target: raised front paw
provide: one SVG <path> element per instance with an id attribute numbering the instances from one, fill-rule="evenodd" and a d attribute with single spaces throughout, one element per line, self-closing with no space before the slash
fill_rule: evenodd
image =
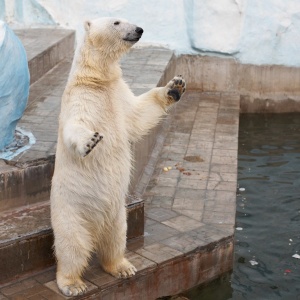
<path id="1" fill-rule="evenodd" d="M 183 75 L 176 75 L 167 85 L 166 84 L 168 101 L 171 105 L 171 103 L 179 101 L 182 95 L 185 91 L 186 87 L 185 81 L 182 76 Z"/>
<path id="2" fill-rule="evenodd" d="M 97 132 L 95 132 L 92 138 L 89 139 L 84 147 L 84 150 L 83 157 L 87 156 L 94 148 L 99 142 L 100 141 L 102 140 L 103 136 L 102 136 Z"/>

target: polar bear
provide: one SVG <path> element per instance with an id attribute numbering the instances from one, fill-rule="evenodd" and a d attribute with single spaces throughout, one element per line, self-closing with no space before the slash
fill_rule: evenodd
<path id="1" fill-rule="evenodd" d="M 55 238 L 54 247 L 57 260 L 57 284 L 62 293 L 67 296 L 74 296 L 84 293 L 87 288 L 81 277 L 93 252 L 97 253 L 102 268 L 113 276 L 126 278 L 135 274 L 136 269 L 124 256 L 126 244 L 126 233 L 127 227 L 125 201 L 129 183 L 132 163 L 131 143 L 138 140 L 157 124 L 171 106 L 178 101 L 185 90 L 185 81 L 179 74 L 164 87 L 157 87 L 136 98 L 122 78 L 119 60 L 142 36 L 143 29 L 122 19 L 110 18 L 99 18 L 85 23 L 85 38 L 74 60 L 72 69 L 62 98 L 55 167 L 51 192 L 51 220 Z"/>

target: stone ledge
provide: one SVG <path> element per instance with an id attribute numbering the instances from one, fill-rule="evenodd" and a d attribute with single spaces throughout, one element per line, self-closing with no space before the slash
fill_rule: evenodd
<path id="1" fill-rule="evenodd" d="M 0 285 L 23 276 L 31 272 L 36 272 L 51 266 L 55 263 L 55 259 L 53 255 L 53 234 L 50 219 L 50 210 L 49 201 L 19 208 L 0 214 L 0 258 Z M 142 236 L 144 232 L 144 202 L 140 199 L 134 199 L 127 207 L 128 228 L 127 235 L 128 240 Z"/>
<path id="2" fill-rule="evenodd" d="M 85 273 L 84 277 L 89 291 L 83 296 L 76 297 L 73 299 L 110 299 L 127 300 L 154 299 L 164 296 L 177 294 L 192 287 L 212 280 L 231 270 L 232 266 L 233 237 L 227 237 L 217 242 L 213 242 L 203 247 L 198 247 L 195 250 L 185 254 L 169 249 L 162 245 L 158 245 L 146 253 L 133 250 L 127 252 L 126 257 L 132 261 L 136 266 L 138 270 L 137 274 L 133 277 L 128 279 L 117 279 L 102 271 L 96 259 L 94 257 L 92 264 Z M 70 299 L 62 295 L 58 290 L 55 280 L 55 268 L 52 268 L 23 280 L 1 287 L 1 293 L 9 299 L 20 297 L 23 299 L 30 299 L 31 296 L 42 297 L 48 299 Z"/>

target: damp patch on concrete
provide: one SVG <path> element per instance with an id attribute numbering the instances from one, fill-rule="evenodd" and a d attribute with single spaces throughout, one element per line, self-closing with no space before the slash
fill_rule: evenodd
<path id="1" fill-rule="evenodd" d="M 185 160 L 189 162 L 204 162 L 204 160 L 199 156 L 185 156 L 184 159 Z"/>

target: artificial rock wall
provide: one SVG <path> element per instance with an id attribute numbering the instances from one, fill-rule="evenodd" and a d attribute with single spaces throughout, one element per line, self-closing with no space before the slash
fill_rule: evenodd
<path id="1" fill-rule="evenodd" d="M 166 1 L 152 0 L 116 0 L 112 1 L 102 0 L 95 1 L 81 0 L 0 0 L 0 18 L 17 26 L 42 26 L 55 25 L 78 30 L 78 37 L 82 36 L 83 29 L 82 24 L 84 20 L 93 18 L 106 16 L 123 17 L 144 28 L 145 32 L 142 41 L 152 44 L 163 44 L 175 50 L 177 54 L 199 54 L 222 57 L 231 57 L 244 64 L 265 65 L 281 65 L 299 67 L 300 61 L 300 0 L 170 0 Z"/>

